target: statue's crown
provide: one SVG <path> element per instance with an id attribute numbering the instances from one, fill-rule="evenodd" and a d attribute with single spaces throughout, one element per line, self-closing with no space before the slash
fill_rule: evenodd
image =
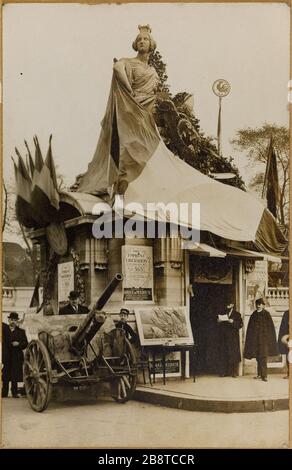
<path id="1" fill-rule="evenodd" d="M 143 33 L 148 33 L 150 36 L 151 32 L 151 28 L 149 24 L 145 25 L 139 25 L 138 28 L 140 32 L 140 34 Z"/>

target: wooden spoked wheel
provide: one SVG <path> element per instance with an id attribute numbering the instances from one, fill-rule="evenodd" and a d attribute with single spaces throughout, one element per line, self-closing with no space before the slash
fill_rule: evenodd
<path id="1" fill-rule="evenodd" d="M 23 369 L 24 381 L 27 398 L 33 410 L 40 412 L 44 411 L 47 407 L 50 399 L 52 388 L 51 377 L 52 379 L 52 372 L 50 356 L 44 344 L 38 340 L 32 340 L 29 344 L 26 350 Z"/>
<path id="2" fill-rule="evenodd" d="M 135 391 L 137 382 L 137 367 L 136 356 L 133 348 L 129 341 L 125 337 L 125 349 L 124 354 L 120 357 L 118 366 L 124 367 L 127 372 L 115 381 L 115 386 L 117 393 L 113 396 L 115 400 L 119 403 L 124 403 L 131 399 Z"/>

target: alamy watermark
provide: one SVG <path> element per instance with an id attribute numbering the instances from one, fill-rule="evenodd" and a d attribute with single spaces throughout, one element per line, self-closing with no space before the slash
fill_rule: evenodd
<path id="1" fill-rule="evenodd" d="M 113 206 L 103 202 L 95 204 L 92 210 L 92 214 L 98 216 L 92 227 L 92 233 L 94 237 L 98 239 L 105 238 L 122 238 L 126 237 L 145 238 L 164 238 L 168 235 L 172 237 L 181 237 L 185 242 L 185 249 L 187 246 L 187 242 L 195 243 L 199 243 L 200 239 L 200 203 L 180 203 L 170 202 L 166 204 L 162 202 L 153 202 L 142 204 L 135 202 L 124 204 L 124 199 L 122 195 L 116 195 Z"/>

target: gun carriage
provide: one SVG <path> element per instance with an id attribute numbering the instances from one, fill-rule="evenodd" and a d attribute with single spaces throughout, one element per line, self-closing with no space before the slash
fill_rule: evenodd
<path id="1" fill-rule="evenodd" d="M 71 325 L 68 331 L 40 331 L 37 339 L 32 340 L 27 347 L 24 360 L 24 382 L 28 401 L 33 410 L 41 412 L 46 409 L 50 401 L 54 388 L 58 386 L 85 387 L 93 386 L 101 382 L 109 382 L 110 393 L 115 400 L 120 403 L 126 403 L 133 395 L 136 387 L 137 377 L 137 367 L 134 349 L 126 337 L 124 331 L 114 327 L 106 328 L 107 316 L 102 310 L 104 306 L 122 279 L 121 273 L 115 276 L 96 302 L 93 309 L 89 312 L 79 325 Z"/>

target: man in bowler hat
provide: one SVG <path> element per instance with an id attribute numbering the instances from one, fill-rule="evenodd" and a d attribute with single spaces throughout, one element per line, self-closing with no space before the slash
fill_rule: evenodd
<path id="1" fill-rule="evenodd" d="M 80 299 L 80 295 L 78 291 L 70 291 L 68 298 L 69 302 L 65 305 L 59 310 L 59 315 L 81 314 L 86 314 L 90 311 L 89 310 L 86 306 L 80 305 L 79 301 Z"/>
<path id="2" fill-rule="evenodd" d="M 2 397 L 4 398 L 8 396 L 9 388 L 9 382 L 11 382 L 11 390 L 13 398 L 18 398 L 18 382 L 23 382 L 23 365 L 24 357 L 23 350 L 27 347 L 28 343 L 25 330 L 18 327 L 17 324 L 19 320 L 19 316 L 17 312 L 11 312 L 8 318 L 9 325 L 2 323 L 2 359 L 3 363 L 2 378 Z"/>
<path id="3" fill-rule="evenodd" d="M 267 382 L 267 360 L 269 356 L 276 356 L 279 354 L 274 324 L 270 314 L 265 308 L 265 303 L 262 298 L 255 301 L 256 309 L 252 314 L 249 321 L 246 334 L 244 357 L 248 359 L 256 358 L 257 362 L 257 378 L 261 379 L 265 382 Z"/>
<path id="4" fill-rule="evenodd" d="M 230 297 L 226 302 L 226 308 L 224 317 L 225 317 L 223 322 L 220 315 L 218 315 L 218 331 L 220 340 L 219 347 L 219 353 L 221 369 L 220 376 L 224 377 L 225 376 L 237 377 L 239 364 L 241 360 L 240 346 L 239 331 L 243 325 L 241 314 L 234 309 L 234 300 Z"/>

